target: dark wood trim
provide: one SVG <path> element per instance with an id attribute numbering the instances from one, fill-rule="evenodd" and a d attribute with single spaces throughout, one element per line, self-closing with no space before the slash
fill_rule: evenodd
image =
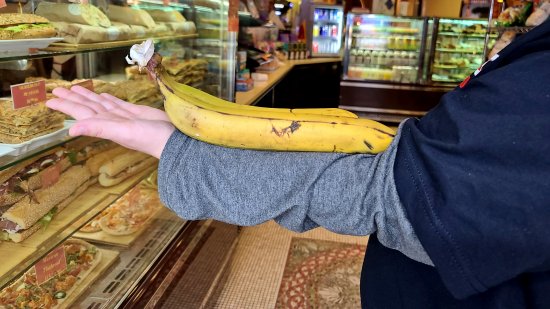
<path id="1" fill-rule="evenodd" d="M 197 235 L 202 225 L 202 221 L 192 221 L 187 224 L 177 235 L 168 247 L 164 251 L 161 256 L 151 267 L 144 277 L 140 281 L 137 286 L 125 300 L 121 303 L 120 308 L 145 308 L 153 296 L 157 293 L 160 286 L 167 277 L 175 265 Z M 201 248 L 205 241 L 199 241 L 199 243 L 195 246 L 184 264 L 174 277 L 170 278 L 170 282 L 177 282 L 185 272 L 187 268 Z M 167 295 L 175 285 L 170 285 L 163 291 L 163 295 Z M 208 233 L 204 233 L 203 237 L 208 237 Z"/>

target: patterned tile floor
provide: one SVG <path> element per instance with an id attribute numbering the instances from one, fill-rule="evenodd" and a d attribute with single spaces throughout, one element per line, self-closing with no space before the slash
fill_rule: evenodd
<path id="1" fill-rule="evenodd" d="M 276 303 L 279 289 L 292 237 L 296 236 L 306 238 L 327 240 L 366 245 L 369 237 L 359 237 L 339 235 L 320 228 L 301 234 L 294 233 L 282 228 L 272 221 L 256 226 L 243 228 L 231 259 L 221 277 L 219 284 L 215 288 L 205 308 L 236 308 L 243 309 L 274 308 Z"/>

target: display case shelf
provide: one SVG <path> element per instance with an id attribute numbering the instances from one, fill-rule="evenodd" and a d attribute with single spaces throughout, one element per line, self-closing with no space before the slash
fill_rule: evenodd
<path id="1" fill-rule="evenodd" d="M 155 37 L 154 40 L 163 56 L 176 57 L 184 61 L 199 58 L 208 60 L 208 71 L 201 88 L 217 90 L 210 93 L 228 100 L 234 100 L 236 33 L 228 33 L 228 2 L 211 0 L 185 0 L 181 3 L 152 0 L 143 0 L 134 8 L 153 9 L 172 7 L 181 12 L 188 21 L 194 22 L 197 30 L 207 29 L 225 34 L 212 39 L 196 34 Z M 4 94 L 8 94 L 10 85 L 21 83 L 28 77 L 44 77 L 69 81 L 76 79 L 90 79 L 107 81 L 108 77 L 141 78 L 127 66 L 123 58 L 133 44 L 142 43 L 146 38 L 134 40 L 88 44 L 52 44 L 46 49 L 24 51 L 16 53 L 0 53 L 0 62 L 18 61 L 5 64 L 0 78 L 4 86 Z M 138 298 L 143 295 L 136 289 L 160 257 L 173 254 L 174 242 L 178 242 L 182 237 L 193 238 L 193 234 L 182 236 L 188 223 L 166 209 L 160 216 L 155 218 L 143 233 L 128 248 L 115 250 L 118 254 L 111 255 L 96 269 L 101 271 L 90 276 L 93 280 L 85 281 L 84 293 L 93 292 L 92 298 L 81 298 L 79 307 L 100 293 L 102 297 L 107 297 L 102 292 L 108 286 L 100 286 L 106 283 L 114 293 L 101 301 L 108 307 L 117 307 L 128 298 Z M 69 238 L 75 237 L 78 230 L 156 169 L 156 165 L 114 187 L 105 187 L 95 184 L 89 187 L 64 209 L 56 214 L 47 228 L 41 229 L 20 243 L 0 242 L 0 252 L 4 258 L 0 266 L 0 289 L 4 288 L 34 266 L 41 259 Z M 0 154 L 0 171 L 26 160 L 35 157 L 81 137 L 70 137 L 65 134 L 34 149 L 14 155 Z M 111 271 L 117 271 L 115 276 L 119 276 L 128 264 L 135 265 L 133 272 L 122 279 L 111 276 Z M 88 282 L 97 280 L 97 290 L 89 290 Z M 114 249 L 98 244 L 99 249 Z M 76 298 L 81 291 L 69 297 Z M 133 262 L 134 258 L 140 259 L 139 263 Z M 115 89 L 119 84 L 111 84 Z"/>
<path id="2" fill-rule="evenodd" d="M 48 48 L 34 52 L 6 52 L 0 53 L 0 62 L 46 58 L 65 55 L 72 55 L 81 53 L 98 52 L 96 51 L 106 52 L 130 48 L 133 44 L 138 44 L 146 40 L 147 38 L 138 39 L 123 41 L 116 41 L 99 43 L 87 44 L 52 43 Z M 155 43 L 179 40 L 193 39 L 197 37 L 197 34 L 189 34 L 187 35 L 182 35 L 162 37 L 153 38 Z"/>
<path id="3" fill-rule="evenodd" d="M 436 48 L 437 53 L 438 52 L 447 53 L 467 54 L 471 54 L 478 55 L 483 53 L 483 50 L 466 50 L 468 49 L 462 50 L 458 49 L 442 48 Z"/>
<path id="4" fill-rule="evenodd" d="M 89 221 L 141 181 L 151 174 L 155 167 L 152 167 L 134 176 L 114 187 L 102 187 L 96 184 L 85 190 L 77 199 L 72 202 L 62 211 L 57 214 L 48 226 L 36 232 L 21 243 L 5 242 L 0 242 L 0 254 L 5 257 L 11 257 L 4 259 L 0 266 L 0 289 L 4 288 L 12 280 L 16 279 L 31 267 L 53 249 L 70 237 Z"/>

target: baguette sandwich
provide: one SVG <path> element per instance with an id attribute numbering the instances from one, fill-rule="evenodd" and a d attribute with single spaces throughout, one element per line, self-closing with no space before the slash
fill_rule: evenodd
<path id="1" fill-rule="evenodd" d="M 86 190 L 89 184 L 90 174 L 89 170 L 84 166 L 73 166 L 60 175 L 58 181 L 48 187 L 37 190 L 33 194 L 33 198 L 24 198 L 16 203 L 2 214 L 0 223 L 2 227 L 2 239 L 16 242 L 20 242 L 27 238 L 42 227 L 40 220 L 50 221 L 55 214 L 61 211 L 80 194 Z"/>
<path id="2" fill-rule="evenodd" d="M 85 161 L 94 156 L 115 147 L 114 143 L 94 138 L 80 138 L 68 143 L 63 147 L 58 147 L 43 154 L 22 162 L 5 170 L 0 172 L 0 239 L 20 242 L 39 229 L 41 225 L 38 221 L 46 223 L 58 212 L 62 210 L 92 183 L 91 174 L 88 168 L 82 165 Z"/>
<path id="3" fill-rule="evenodd" d="M 115 185 L 120 183 L 126 179 L 153 166 L 157 163 L 157 159 L 142 153 L 134 151 L 125 152 L 114 157 L 112 157 L 99 168 L 99 184 L 106 187 Z"/>
<path id="4" fill-rule="evenodd" d="M 31 14 L 8 13 L 4 14 L 0 14 L 0 40 L 28 39 L 39 38 L 44 38 L 55 37 L 57 33 L 55 29 L 46 18 L 37 15 Z"/>

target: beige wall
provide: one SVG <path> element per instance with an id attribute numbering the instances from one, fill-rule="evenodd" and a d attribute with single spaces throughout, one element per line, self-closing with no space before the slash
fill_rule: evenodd
<path id="1" fill-rule="evenodd" d="M 422 12 L 422 16 L 426 16 L 433 17 L 435 16 L 440 17 L 449 17 L 451 18 L 456 17 L 460 17 L 460 12 L 461 8 L 462 0 L 424 0 L 423 3 Z"/>

